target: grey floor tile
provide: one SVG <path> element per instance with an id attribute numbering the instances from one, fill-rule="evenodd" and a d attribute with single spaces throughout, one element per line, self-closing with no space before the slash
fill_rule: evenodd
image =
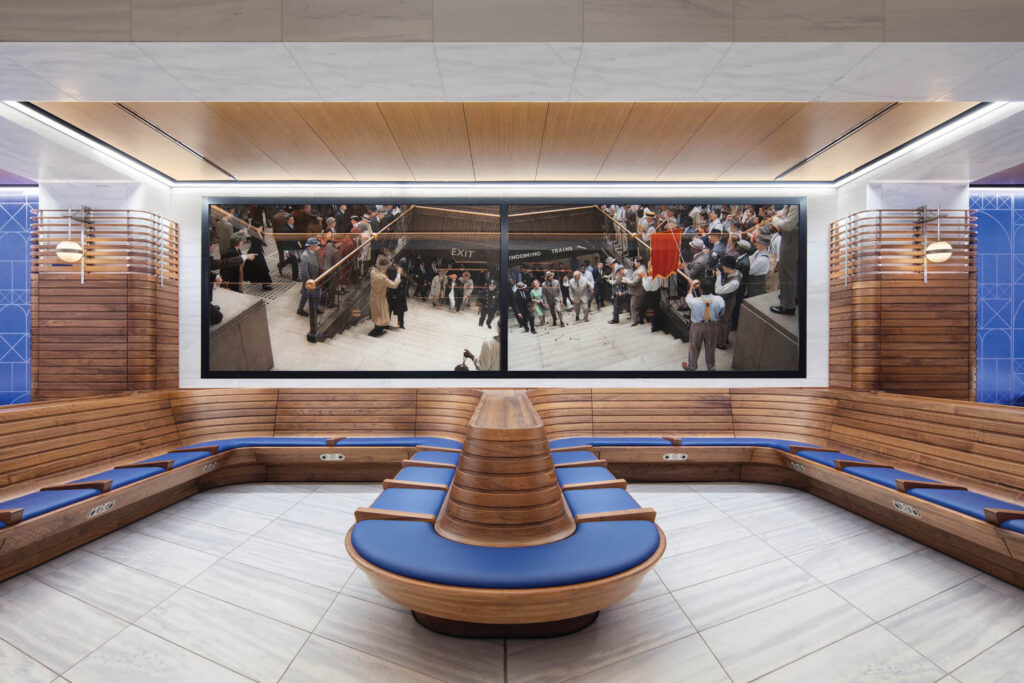
<path id="1" fill-rule="evenodd" d="M 955 678 L 963 683 L 988 683 L 997 681 L 1003 683 L 1024 682 L 1024 628 L 1021 628 L 992 646 L 953 672 Z"/>
<path id="2" fill-rule="evenodd" d="M 325 588 L 318 587 L 250 566 L 222 559 L 188 584 L 189 588 L 307 631 L 312 631 L 336 596 L 336 592 Z"/>
<path id="3" fill-rule="evenodd" d="M 866 680 L 875 683 L 930 683 L 942 677 L 944 672 L 933 663 L 880 626 L 874 625 L 817 651 L 775 671 L 759 680 L 773 683 L 819 681 L 828 681 L 832 683 L 859 683 Z"/>
<path id="4" fill-rule="evenodd" d="M 784 555 L 790 556 L 875 530 L 878 527 L 868 520 L 844 511 L 839 511 L 831 514 L 785 527 L 777 528 L 759 535 L 759 537 Z"/>
<path id="5" fill-rule="evenodd" d="M 227 555 L 226 559 L 262 569 L 278 575 L 295 579 L 316 586 L 338 591 L 346 584 L 354 570 L 354 564 L 346 557 L 325 554 L 254 536 Z"/>
<path id="6" fill-rule="evenodd" d="M 89 554 L 75 562 L 39 578 L 41 582 L 123 619 L 130 622 L 137 619 L 176 591 L 179 585 L 106 558 Z"/>
<path id="7" fill-rule="evenodd" d="M 781 558 L 780 554 L 762 541 L 752 536 L 739 539 L 662 559 L 654 568 L 669 590 L 673 591 L 724 576 Z"/>
<path id="8" fill-rule="evenodd" d="M 233 508 L 202 500 L 190 500 L 188 505 L 176 510 L 174 514 L 193 520 L 210 524 L 246 534 L 253 534 L 261 530 L 275 519 L 276 515 L 237 508 Z"/>
<path id="9" fill-rule="evenodd" d="M 30 576 L 37 579 L 68 565 L 84 557 L 91 556 L 89 552 L 80 547 L 63 554 L 44 563 L 28 571 L 25 575 Z M 5 584 L 0 584 L 1 588 Z"/>
<path id="10" fill-rule="evenodd" d="M 178 515 L 170 515 L 142 526 L 132 527 L 140 533 L 158 538 L 213 555 L 222 556 L 229 552 L 249 538 L 248 534 L 228 529 L 204 522 L 194 520 Z"/>
<path id="11" fill-rule="evenodd" d="M 344 546 L 346 529 L 342 529 L 337 533 L 324 528 L 282 519 L 279 519 L 269 524 L 258 533 L 255 537 L 342 558 L 347 558 L 348 554 Z"/>
<path id="12" fill-rule="evenodd" d="M 408 612 L 401 612 L 347 596 L 340 595 L 315 631 L 315 634 L 349 647 L 386 660 L 405 668 L 448 681 L 501 681 L 503 677 L 503 646 L 501 641 L 454 639 L 436 634 L 420 626 Z"/>
<path id="13" fill-rule="evenodd" d="M 973 578 L 910 608 L 882 622 L 887 629 L 936 663 L 946 671 L 952 671 L 1024 625 L 1024 592 L 1018 591 L 1017 596 L 1003 593 Z"/>
<path id="14" fill-rule="evenodd" d="M 62 672 L 127 626 L 127 623 L 33 579 L 21 583 L 12 592 L 0 597 L 0 637 L 35 660 L 54 671 Z"/>
<path id="15" fill-rule="evenodd" d="M 355 523 L 354 512 L 356 508 L 370 504 L 369 503 L 354 504 L 350 506 L 340 506 L 336 508 L 329 508 L 321 505 L 302 503 L 296 505 L 280 516 L 279 520 L 288 521 L 320 528 L 336 534 L 344 534 Z M 337 498 L 341 496 L 330 496 Z"/>
<path id="16" fill-rule="evenodd" d="M 665 558 L 720 544 L 729 541 L 752 536 L 750 531 L 734 520 L 726 516 L 700 524 L 664 529 L 666 536 L 666 545 Z"/>
<path id="17" fill-rule="evenodd" d="M 910 539 L 880 529 L 790 556 L 794 563 L 801 567 L 824 583 L 831 583 L 922 549 L 921 545 Z"/>
<path id="18" fill-rule="evenodd" d="M 356 598 L 408 614 L 409 610 L 406 608 L 393 602 L 379 593 L 372 585 L 364 572 L 357 570 L 351 573 L 349 580 L 345 584 L 341 594 Z"/>
<path id="19" fill-rule="evenodd" d="M 0 676 L 4 680 L 16 683 L 48 683 L 57 678 L 57 673 L 49 669 L 30 657 L 4 641 L 0 640 Z"/>
<path id="20" fill-rule="evenodd" d="M 692 634 L 696 631 L 670 595 L 663 595 L 618 609 L 602 612 L 594 624 L 577 633 L 557 639 L 532 641 L 528 640 L 508 641 L 508 681 L 517 683 L 528 681 L 563 680 L 595 671 Z"/>
<path id="21" fill-rule="evenodd" d="M 194 496 L 192 500 L 207 502 L 229 507 L 275 516 L 282 514 L 308 496 L 308 493 L 285 494 L 281 493 L 266 493 L 254 491 L 238 491 L 231 487 L 225 487 L 206 491 Z"/>
<path id="22" fill-rule="evenodd" d="M 696 683 L 729 683 L 729 678 L 700 636 L 694 634 L 572 679 L 573 683 L 621 683 L 625 681 L 642 681 L 646 683 L 673 683 L 681 681 Z"/>
<path id="23" fill-rule="evenodd" d="M 930 553 L 923 551 L 907 555 L 832 583 L 831 588 L 856 607 L 876 621 L 880 621 L 969 579 L 946 565 L 936 562 Z"/>
<path id="24" fill-rule="evenodd" d="M 168 683 L 191 681 L 206 683 L 243 683 L 248 679 L 192 652 L 133 626 L 129 627 L 93 652 L 67 672 L 66 677 L 74 683 Z"/>
<path id="25" fill-rule="evenodd" d="M 137 622 L 137 626 L 234 671 L 259 681 L 276 681 L 284 672 L 307 638 L 307 632 L 191 590 L 184 588 L 159 605 Z"/>
<path id="26" fill-rule="evenodd" d="M 312 635 L 297 656 L 282 678 L 280 683 L 308 683 L 312 681 L 328 681 L 340 683 L 362 683 L 366 681 L 385 681 L 397 683 L 438 681 L 439 679 L 430 677 L 327 639 Z"/>
<path id="27" fill-rule="evenodd" d="M 655 571 L 649 571 L 643 578 L 640 584 L 635 591 L 623 600 L 607 609 L 618 609 L 635 603 L 642 602 L 654 597 L 666 594 L 669 591 Z"/>
<path id="28" fill-rule="evenodd" d="M 820 588 L 751 613 L 702 632 L 702 636 L 734 681 L 748 681 L 776 669 L 864 628 L 872 623 L 868 618 L 826 588 Z"/>
<path id="29" fill-rule="evenodd" d="M 737 617 L 786 599 L 822 587 L 818 581 L 786 559 L 781 559 L 677 591 L 673 595 L 698 630 L 703 630 Z"/>
<path id="30" fill-rule="evenodd" d="M 132 532 L 112 543 L 95 551 L 98 555 L 178 584 L 185 584 L 213 564 L 218 558 L 213 555 L 205 553 L 140 533 Z"/>

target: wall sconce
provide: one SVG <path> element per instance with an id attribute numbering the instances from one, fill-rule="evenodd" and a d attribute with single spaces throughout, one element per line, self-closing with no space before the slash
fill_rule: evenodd
<path id="1" fill-rule="evenodd" d="M 72 241 L 61 241 L 56 248 L 56 254 L 59 259 L 67 263 L 77 263 L 83 258 L 84 250 L 82 246 L 76 242 Z"/>
<path id="2" fill-rule="evenodd" d="M 925 256 L 928 261 L 935 264 L 946 262 L 952 256 L 953 250 L 952 246 L 947 241 L 937 241 L 928 245 L 925 250 Z"/>

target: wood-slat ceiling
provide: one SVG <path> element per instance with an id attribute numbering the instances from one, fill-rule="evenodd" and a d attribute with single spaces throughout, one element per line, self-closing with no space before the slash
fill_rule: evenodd
<path id="1" fill-rule="evenodd" d="M 251 103 L 236 102 L 106 103 L 36 103 L 43 109 L 177 180 L 231 180 L 218 167 L 239 180 L 371 181 L 771 181 L 888 107 L 887 102 L 731 103 Z M 976 103 L 931 102 L 899 104 L 780 179 L 790 181 L 831 181 L 969 109 Z"/>

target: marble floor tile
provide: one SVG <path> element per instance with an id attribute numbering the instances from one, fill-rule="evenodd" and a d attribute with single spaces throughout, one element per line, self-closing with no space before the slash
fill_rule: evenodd
<path id="1" fill-rule="evenodd" d="M 867 519 L 843 511 L 765 532 L 758 536 L 785 556 L 793 555 L 874 530 L 876 526 Z"/>
<path id="2" fill-rule="evenodd" d="M 735 520 L 755 534 L 762 534 L 791 525 L 806 523 L 818 518 L 830 515 L 836 508 L 829 504 L 817 505 L 807 501 L 793 501 L 762 511 L 746 511 L 729 515 Z"/>
<path id="3" fill-rule="evenodd" d="M 39 578 L 39 581 L 129 622 L 136 620 L 177 590 L 179 585 L 97 555 L 88 554 L 77 561 Z"/>
<path id="4" fill-rule="evenodd" d="M 1024 591 L 1012 597 L 973 579 L 935 596 L 882 622 L 886 629 L 948 671 L 952 671 L 1024 625 Z"/>
<path id="5" fill-rule="evenodd" d="M 677 591 L 672 594 L 697 629 L 702 630 L 822 586 L 818 581 L 786 559 L 781 559 Z"/>
<path id="6" fill-rule="evenodd" d="M 642 681 L 646 683 L 673 683 L 683 680 L 694 683 L 725 683 L 731 681 L 701 637 L 694 634 L 572 679 L 573 683 L 620 683 L 624 681 Z"/>
<path id="7" fill-rule="evenodd" d="M 131 533 L 109 545 L 97 550 L 95 554 L 178 584 L 185 584 L 217 561 L 216 556 L 136 532 Z"/>
<path id="8" fill-rule="evenodd" d="M 235 531 L 248 534 L 253 534 L 261 530 L 275 519 L 276 514 L 269 514 L 220 505 L 204 500 L 196 500 L 176 511 L 174 514 L 194 520 L 226 528 Z"/>
<path id="9" fill-rule="evenodd" d="M 90 556 L 89 552 L 80 547 L 65 553 L 42 564 L 26 572 L 26 575 L 35 578 L 39 578 L 53 572 L 74 562 L 84 557 Z M 3 587 L 5 583 L 0 583 L 0 595 L 4 592 Z"/>
<path id="10" fill-rule="evenodd" d="M 702 636 L 734 681 L 748 681 L 776 669 L 864 628 L 872 623 L 868 618 L 826 588 L 820 588 L 735 619 L 702 632 Z"/>
<path id="11" fill-rule="evenodd" d="M 248 534 L 201 522 L 177 515 L 170 515 L 139 526 L 132 527 L 140 533 L 217 556 L 225 555 L 249 538 Z"/>
<path id="12" fill-rule="evenodd" d="M 937 563 L 928 553 L 922 551 L 908 555 L 832 583 L 831 588 L 849 602 L 876 621 L 880 621 L 969 579 L 950 567 Z"/>
<path id="13" fill-rule="evenodd" d="M 515 683 L 530 681 L 563 680 L 599 670 L 618 662 L 692 634 L 696 631 L 671 596 L 663 595 L 622 608 L 603 612 L 590 627 L 574 634 L 556 639 L 532 641 L 522 640 L 508 642 L 508 682 Z"/>
<path id="14" fill-rule="evenodd" d="M 944 672 L 933 663 L 880 626 L 873 625 L 808 655 L 769 674 L 758 680 L 772 683 L 818 681 L 828 681 L 832 683 L 859 683 L 866 680 L 875 683 L 930 683 L 942 677 Z"/>
<path id="15" fill-rule="evenodd" d="M 919 550 L 924 547 L 910 539 L 881 530 L 876 530 L 790 556 L 795 563 L 824 583 L 830 583 L 882 564 Z"/>
<path id="16" fill-rule="evenodd" d="M 344 586 L 342 594 L 408 614 L 410 610 L 393 602 L 379 593 L 370 582 L 365 573 L 360 570 L 352 571 L 351 576 Z"/>
<path id="17" fill-rule="evenodd" d="M 284 672 L 309 635 L 306 632 L 191 590 L 184 588 L 159 605 L 137 622 L 137 626 L 234 671 L 259 681 L 276 681 Z"/>
<path id="18" fill-rule="evenodd" d="M 135 683 L 142 680 L 148 683 L 175 683 L 181 681 L 193 681 L 205 683 L 242 683 L 248 679 L 192 652 L 136 627 L 130 626 L 97 649 L 67 672 L 66 677 L 75 683 Z"/>
<path id="19" fill-rule="evenodd" d="M 248 540 L 226 556 L 227 559 L 316 586 L 338 591 L 346 584 L 354 570 L 354 564 L 346 557 L 332 556 L 257 537 Z"/>
<path id="20" fill-rule="evenodd" d="M 194 496 L 194 500 L 214 503 L 227 507 L 242 509 L 274 516 L 281 515 L 309 495 L 305 493 L 299 493 L 288 496 L 284 494 L 265 494 L 261 492 L 249 491 L 234 491 L 231 486 L 203 492 Z"/>
<path id="21" fill-rule="evenodd" d="M 654 569 L 670 591 L 674 591 L 727 575 L 781 558 L 781 555 L 761 540 L 752 536 L 661 559 Z"/>
<path id="22" fill-rule="evenodd" d="M 382 659 L 312 634 L 281 679 L 280 683 L 307 683 L 311 681 L 330 681 L 338 683 L 362 683 L 366 681 L 385 681 L 397 683 L 438 681 L 439 679 L 424 675 Z"/>
<path id="23" fill-rule="evenodd" d="M 0 597 L 0 638 L 45 666 L 57 672 L 64 671 L 127 626 L 126 622 L 37 581 L 32 579 L 19 584 L 15 591 Z"/>
<path id="24" fill-rule="evenodd" d="M 337 533 L 320 527 L 295 522 L 283 519 L 279 519 L 269 524 L 255 536 L 255 537 L 338 557 L 348 558 L 344 545 L 345 533 L 347 529 L 339 529 Z"/>
<path id="25" fill-rule="evenodd" d="M 623 600 L 605 610 L 618 609 L 662 595 L 667 594 L 668 590 L 660 578 L 655 572 L 651 571 L 646 574 L 635 591 Z"/>
<path id="26" fill-rule="evenodd" d="M 1024 629 L 1020 629 L 992 646 L 953 672 L 957 680 L 963 683 L 988 683 L 994 681 L 1007 683 L 1024 681 Z"/>
<path id="27" fill-rule="evenodd" d="M 433 633 L 420 626 L 408 612 L 400 612 L 341 594 L 316 629 L 315 634 L 360 651 L 389 661 L 399 666 L 448 681 L 501 681 L 503 677 L 503 646 L 501 641 L 453 639 Z"/>
<path id="28" fill-rule="evenodd" d="M 18 683 L 48 683 L 57 678 L 57 673 L 49 669 L 9 644 L 0 639 L 0 672 L 4 679 Z"/>
<path id="29" fill-rule="evenodd" d="M 346 503 L 332 508 L 316 504 L 298 504 L 279 516 L 279 520 L 283 520 L 316 527 L 338 534 L 344 534 L 355 521 L 354 514 L 355 509 L 361 506 L 365 506 L 372 502 L 372 497 L 366 502 L 355 502 L 341 496 L 330 496 Z"/>
<path id="30" fill-rule="evenodd" d="M 189 588 L 307 631 L 312 631 L 336 596 L 335 591 L 318 587 L 229 560 L 221 560 L 188 584 Z"/>
<path id="31" fill-rule="evenodd" d="M 662 527 L 666 535 L 666 545 L 665 558 L 739 539 L 752 536 L 751 532 L 734 520 L 726 517 L 701 524 L 667 529 Z"/>

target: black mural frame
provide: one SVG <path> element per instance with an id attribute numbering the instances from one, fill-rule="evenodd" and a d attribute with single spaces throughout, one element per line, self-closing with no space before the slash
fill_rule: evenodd
<path id="1" fill-rule="evenodd" d="M 269 204 L 293 205 L 337 203 L 335 197 L 253 197 L 204 197 L 202 202 L 201 235 L 202 250 L 201 311 L 201 379 L 375 379 L 458 379 L 468 384 L 476 383 L 481 379 L 525 379 L 544 378 L 567 379 L 625 379 L 782 378 L 786 379 L 807 378 L 807 316 L 806 312 L 807 274 L 807 197 L 768 197 L 746 196 L 718 197 L 622 197 L 600 198 L 591 203 L 642 204 L 692 203 L 705 205 L 724 204 L 794 204 L 799 206 L 799 252 L 797 282 L 799 340 L 799 365 L 797 370 L 726 371 L 620 371 L 508 370 L 508 348 L 509 326 L 505 284 L 508 277 L 509 238 L 508 223 L 509 206 L 535 204 L 578 206 L 581 200 L 569 196 L 571 190 L 561 197 L 472 197 L 473 204 L 494 204 L 500 206 L 500 274 L 499 299 L 502 333 L 500 371 L 353 371 L 235 371 L 211 370 L 209 366 L 209 320 L 210 288 L 206 286 L 209 276 L 210 205 Z M 371 204 L 409 204 L 408 198 L 348 196 L 343 201 Z M 416 196 L 416 203 L 457 206 L 470 200 L 448 197 L 437 198 Z"/>

